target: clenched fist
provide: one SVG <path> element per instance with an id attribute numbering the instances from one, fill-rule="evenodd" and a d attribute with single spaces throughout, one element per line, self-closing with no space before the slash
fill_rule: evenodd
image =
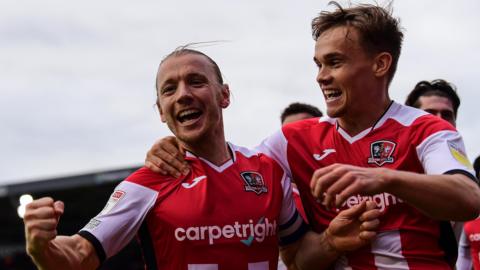
<path id="1" fill-rule="evenodd" d="M 55 201 L 49 197 L 45 197 L 40 199 L 35 200 L 27 205 L 24 217 L 26 244 L 27 253 L 34 257 L 46 250 L 46 246 L 57 236 L 57 227 L 60 217 L 64 211 L 64 204 L 60 201 Z"/>

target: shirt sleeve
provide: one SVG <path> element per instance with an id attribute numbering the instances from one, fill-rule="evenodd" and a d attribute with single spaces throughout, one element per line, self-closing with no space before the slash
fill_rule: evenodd
<path id="1" fill-rule="evenodd" d="M 472 261 L 470 252 L 470 248 L 466 235 L 464 231 L 463 230 L 460 239 L 459 244 L 458 257 L 456 265 L 456 269 L 459 270 L 471 270 L 472 268 Z"/>
<path id="2" fill-rule="evenodd" d="M 255 148 L 256 151 L 263 153 L 272 158 L 279 163 L 284 170 L 287 174 L 287 177 L 292 178 L 292 176 L 287 156 L 287 150 L 288 142 L 282 130 L 279 130 L 273 134 L 265 139 L 257 146 Z"/>
<path id="3" fill-rule="evenodd" d="M 94 247 L 101 262 L 117 253 L 130 242 L 137 232 L 147 214 L 155 203 L 158 194 L 156 191 L 132 182 L 123 181 L 114 190 L 104 208 L 96 217 L 92 218 L 88 224 L 80 230 L 78 234 L 90 241 Z"/>
<path id="4" fill-rule="evenodd" d="M 445 130 L 434 133 L 425 139 L 418 145 L 416 149 L 418 157 L 424 168 L 426 174 L 437 174 L 462 173 L 475 180 L 473 167 L 467 157 L 463 140 L 461 136 L 458 132 L 450 130 Z"/>
<path id="5" fill-rule="evenodd" d="M 295 205 L 292 193 L 292 187 L 290 179 L 284 174 L 282 181 L 283 193 L 283 197 L 282 206 L 279 219 L 279 235 L 280 245 L 287 245 L 296 241 L 300 239 L 308 230 L 308 226 L 303 219 L 299 213 Z"/>

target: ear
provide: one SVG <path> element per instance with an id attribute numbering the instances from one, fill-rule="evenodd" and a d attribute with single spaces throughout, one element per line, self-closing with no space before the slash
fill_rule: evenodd
<path id="1" fill-rule="evenodd" d="M 160 107 L 160 102 L 157 100 L 156 104 L 159 111 L 161 121 L 164 123 L 166 122 L 166 119 L 161 106 Z"/>
<path id="2" fill-rule="evenodd" d="M 229 85 L 227 84 L 223 84 L 221 88 L 221 97 L 220 104 L 221 108 L 226 108 L 229 106 L 230 102 L 230 94 Z"/>
<path id="3" fill-rule="evenodd" d="M 388 75 L 388 73 L 392 64 L 392 57 L 390 53 L 386 52 L 382 52 L 375 57 L 373 67 L 372 65 L 373 72 L 376 77 L 382 77 Z"/>

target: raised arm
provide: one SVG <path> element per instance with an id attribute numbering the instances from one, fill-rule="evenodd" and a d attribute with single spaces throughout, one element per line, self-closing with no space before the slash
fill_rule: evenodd
<path id="1" fill-rule="evenodd" d="M 39 270 L 88 269 L 96 269 L 100 263 L 94 248 L 90 242 L 79 235 L 67 236 L 58 236 L 56 230 L 60 217 L 63 213 L 64 209 L 64 204 L 60 201 L 54 201 L 52 198 L 46 197 L 34 201 L 26 206 L 24 218 L 27 252 Z"/>

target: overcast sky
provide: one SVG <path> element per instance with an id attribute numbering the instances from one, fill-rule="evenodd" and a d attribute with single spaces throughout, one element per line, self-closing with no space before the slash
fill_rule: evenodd
<path id="1" fill-rule="evenodd" d="M 244 1 L 145 1 L 105 0 L 101 1 L 27 0 L 0 0 L 0 185 L 141 164 L 148 149 L 155 139 L 170 134 L 153 107 L 155 100 L 154 79 L 159 60 L 176 47 L 191 42 L 223 40 L 215 45 L 199 48 L 217 61 L 233 94 L 233 104 L 225 111 L 226 135 L 229 140 L 240 145 L 253 146 L 278 128 L 280 111 L 291 102 L 298 101 L 314 104 L 325 110 L 324 102 L 314 78 L 317 71 L 312 60 L 314 44 L 310 32 L 310 20 L 327 7 L 328 1 L 286 1 L 282 0 Z M 478 87 L 480 55 L 479 15 L 480 0 L 421 0 L 398 0 L 393 3 L 395 17 L 400 17 L 406 35 L 397 73 L 390 89 L 391 97 L 401 103 L 417 81 L 443 78 L 457 85 L 462 102 L 459 112 L 458 127 L 464 137 L 470 159 L 480 154 L 478 110 L 480 95 Z"/>

